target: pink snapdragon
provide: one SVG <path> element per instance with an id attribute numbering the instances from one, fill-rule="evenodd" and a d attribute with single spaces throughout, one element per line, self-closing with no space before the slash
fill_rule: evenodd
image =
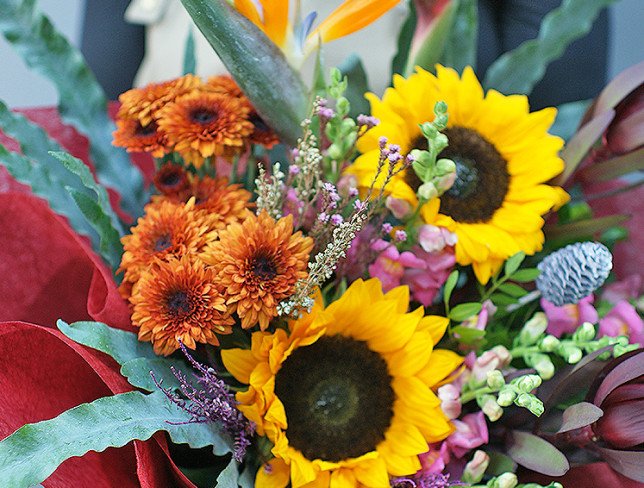
<path id="1" fill-rule="evenodd" d="M 405 270 L 402 280 L 402 284 L 408 285 L 412 294 L 413 299 L 425 306 L 431 305 L 438 291 L 445 282 L 456 263 L 455 256 L 452 248 L 445 247 L 441 252 L 427 252 L 417 246 L 413 250 L 416 257 L 423 262 L 423 267 L 411 268 Z"/>
<path id="2" fill-rule="evenodd" d="M 576 330 L 578 326 L 585 322 L 589 322 L 593 324 L 597 323 L 599 317 L 593 305 L 594 298 L 592 294 L 580 300 L 577 304 L 569 304 L 558 307 L 544 299 L 541 299 L 541 306 L 546 314 L 548 321 L 547 332 L 557 337 L 561 337 L 563 334 L 572 333 Z"/>
<path id="3" fill-rule="evenodd" d="M 624 335 L 629 337 L 630 341 L 642 344 L 644 343 L 644 322 L 635 309 L 627 300 L 620 300 L 606 315 L 606 316 L 599 320 L 599 336 L 615 336 Z"/>
<path id="4" fill-rule="evenodd" d="M 382 283 L 383 289 L 386 292 L 396 287 L 401 285 L 401 281 L 407 268 L 416 269 L 423 269 L 425 265 L 424 261 L 416 257 L 412 252 L 406 251 L 400 253 L 394 245 L 386 241 L 379 239 L 372 244 L 372 249 L 380 252 L 374 263 L 370 264 L 368 268 L 371 276 L 379 278 Z"/>
<path id="5" fill-rule="evenodd" d="M 615 304 L 623 300 L 635 299 L 639 298 L 640 292 L 642 285 L 642 277 L 638 274 L 633 274 L 624 279 L 610 284 L 604 287 L 601 297 L 601 299 L 609 302 Z"/>
<path id="6" fill-rule="evenodd" d="M 450 452 L 457 458 L 461 458 L 473 449 L 480 446 L 488 443 L 489 438 L 487 424 L 483 412 L 478 412 L 465 415 L 461 420 L 453 420 L 452 422 L 456 429 L 445 441 L 448 446 Z"/>

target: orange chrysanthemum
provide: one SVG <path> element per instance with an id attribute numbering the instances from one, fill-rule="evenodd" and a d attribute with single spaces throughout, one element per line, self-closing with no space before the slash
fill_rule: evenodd
<path id="1" fill-rule="evenodd" d="M 234 321 L 227 312 L 225 301 L 215 285 L 213 272 L 199 263 L 192 263 L 187 255 L 179 259 L 173 258 L 167 261 L 159 261 L 143 275 L 131 300 L 133 307 L 132 321 L 140 330 L 138 336 L 140 340 L 152 342 L 155 353 L 167 356 L 178 349 L 180 340 L 187 348 L 195 349 L 197 342 L 218 345 L 219 342 L 215 334 L 229 334 Z"/>
<path id="2" fill-rule="evenodd" d="M 187 172 L 183 166 L 168 162 L 161 167 L 155 174 L 153 181 L 155 186 L 159 191 L 163 195 L 173 196 L 190 189 L 190 183 Z M 186 199 L 181 202 L 187 201 L 189 199 Z"/>
<path id="3" fill-rule="evenodd" d="M 127 152 L 148 152 L 154 157 L 159 158 L 168 152 L 165 134 L 159 130 L 157 124 L 153 121 L 143 126 L 138 118 L 127 117 L 116 120 L 117 130 L 113 132 L 113 146 L 126 148 Z"/>
<path id="4" fill-rule="evenodd" d="M 188 93 L 197 88 L 201 85 L 201 81 L 198 77 L 189 74 L 167 82 L 149 84 L 142 88 L 137 88 L 126 91 L 119 96 L 119 100 L 122 104 L 117 115 L 119 119 L 138 119 L 143 126 L 147 126 L 151 121 L 157 118 L 158 111 L 168 103 L 172 102 L 178 97 Z"/>
<path id="5" fill-rule="evenodd" d="M 124 250 L 119 271 L 125 272 L 124 279 L 120 289 L 122 294 L 127 298 L 130 293 L 133 284 L 137 283 L 143 273 L 155 262 L 185 255 L 195 255 L 203 249 L 208 241 L 216 239 L 216 234 L 204 219 L 194 211 L 195 201 L 191 199 L 186 205 L 168 202 L 146 205 L 144 217 L 139 218 L 136 226 L 131 228 L 131 234 L 122 238 Z"/>
<path id="6" fill-rule="evenodd" d="M 238 184 L 228 184 L 228 178 L 212 178 L 207 176 L 200 178 L 191 174 L 187 174 L 187 186 L 181 190 L 153 197 L 153 202 L 169 201 L 177 203 L 184 203 L 195 197 L 195 212 L 213 229 L 222 229 L 231 223 L 241 221 L 246 217 L 252 195 Z"/>
<path id="7" fill-rule="evenodd" d="M 172 103 L 166 105 L 159 113 L 159 126 L 167 135 L 169 143 L 174 146 L 174 150 L 180 154 L 186 162 L 198 167 L 202 165 L 205 158 L 215 155 L 220 156 L 241 151 L 246 138 L 253 132 L 253 124 L 248 120 L 249 108 L 242 100 L 217 93 L 203 92 L 195 92 L 178 98 Z"/>
<path id="8" fill-rule="evenodd" d="M 277 135 L 272 130 L 264 121 L 255 110 L 250 102 L 232 77 L 225 75 L 210 77 L 207 82 L 203 86 L 203 90 L 227 95 L 233 97 L 238 98 L 246 103 L 249 108 L 249 114 L 248 118 L 253 125 L 253 131 L 249 138 L 251 143 L 255 144 L 259 144 L 269 149 L 279 142 Z"/>
<path id="9" fill-rule="evenodd" d="M 267 328 L 270 320 L 277 315 L 278 303 L 293 294 L 297 280 L 305 278 L 309 254 L 313 246 L 313 239 L 303 236 L 299 231 L 293 234 L 292 216 L 282 218 L 275 222 L 266 212 L 262 212 L 258 217 L 251 213 L 243 223 L 232 224 L 219 233 L 219 240 L 209 244 L 201 259 L 210 264 L 223 288 L 226 302 L 239 317 L 243 328 L 250 328 L 258 323 L 263 331 Z"/>
<path id="10" fill-rule="evenodd" d="M 256 111 L 252 110 L 249 116 L 249 119 L 253 125 L 253 131 L 250 137 L 250 142 L 253 144 L 258 144 L 263 146 L 268 149 L 271 149 L 275 144 L 279 143 L 279 139 L 277 135 L 265 122 Z"/>
<path id="11" fill-rule="evenodd" d="M 212 76 L 208 80 L 202 87 L 202 90 L 227 95 L 236 98 L 245 98 L 244 93 L 232 77 L 226 75 Z"/>

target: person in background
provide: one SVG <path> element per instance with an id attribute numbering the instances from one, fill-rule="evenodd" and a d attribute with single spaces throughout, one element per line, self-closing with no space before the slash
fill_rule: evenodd
<path id="1" fill-rule="evenodd" d="M 171 79 L 181 75 L 185 44 L 191 28 L 195 38 L 197 74 L 207 76 L 225 73 L 225 68 L 207 42 L 194 26 L 179 0 L 114 0 L 110 2 L 87 0 L 82 49 L 97 77 L 111 99 L 116 99 L 120 93 L 134 86 Z M 604 9 L 589 34 L 571 44 L 561 58 L 550 65 L 544 77 L 530 96 L 531 107 L 535 109 L 596 96 L 606 83 L 608 48 L 608 13 Z M 490 64 L 502 54 L 513 49 L 526 40 L 537 37 L 541 21 L 548 12 L 561 4 L 561 0 L 479 0 L 479 46 L 476 71 L 481 80 Z M 389 84 L 391 60 L 395 56 L 398 33 L 407 15 L 407 2 L 401 1 L 399 5 L 388 12 L 370 26 L 347 37 L 325 45 L 325 65 L 339 66 L 352 52 L 361 58 L 366 69 L 371 90 L 380 95 Z M 304 12 L 317 11 L 322 19 L 341 2 L 326 0 L 303 0 L 302 7 Z M 145 36 L 145 53 L 143 57 L 143 40 Z"/>

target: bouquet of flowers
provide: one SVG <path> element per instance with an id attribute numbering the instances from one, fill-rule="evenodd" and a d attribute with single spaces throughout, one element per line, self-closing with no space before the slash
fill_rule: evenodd
<path id="1" fill-rule="evenodd" d="M 0 30 L 34 68 L 50 76 L 59 90 L 61 119 L 77 127 L 61 126 L 54 111 L 27 114 L 46 130 L 0 103 L 0 126 L 6 135 L 0 148 L 0 246 L 5 294 L 1 319 L 0 486 L 287 487 L 484 487 L 637 486 L 644 481 L 644 368 L 641 275 L 615 277 L 612 251 L 637 239 L 623 224 L 627 220 L 596 203 L 625 196 L 642 181 L 616 179 L 642 169 L 642 94 L 644 65 L 635 66 L 610 83 L 594 103 L 530 112 L 526 95 L 565 46 L 582 35 L 607 1 L 567 0 L 544 18 L 541 36 L 498 59 L 481 83 L 471 65 L 476 48 L 476 1 L 414 2 L 400 38 L 392 85 L 381 96 L 368 92 L 359 61 L 342 70 L 322 65 L 324 44 L 366 26 L 392 7 L 396 1 L 347 0 L 315 27 L 315 15 L 290 15 L 287 2 L 181 0 L 232 76 L 195 77 L 193 52 L 186 48 L 185 76 L 126 91 L 108 113 L 104 96 L 81 58 L 29 1 L 1 0 Z M 299 68 L 308 57 L 317 68 L 310 87 L 303 83 Z M 549 132 L 553 124 L 569 142 Z"/>

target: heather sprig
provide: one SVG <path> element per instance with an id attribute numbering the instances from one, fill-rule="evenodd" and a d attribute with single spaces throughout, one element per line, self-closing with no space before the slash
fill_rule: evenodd
<path id="1" fill-rule="evenodd" d="M 196 361 L 188 352 L 184 345 L 180 342 L 180 348 L 194 369 L 200 374 L 195 376 L 199 387 L 195 386 L 185 375 L 173 367 L 170 367 L 172 372 L 179 382 L 184 399 L 169 389 L 165 388 L 152 376 L 155 383 L 172 402 L 191 415 L 190 423 L 214 423 L 233 439 L 234 445 L 233 455 L 236 460 L 241 462 L 254 434 L 254 427 L 237 408 L 237 401 L 224 381 L 219 378 L 213 368 L 207 367 Z"/>

